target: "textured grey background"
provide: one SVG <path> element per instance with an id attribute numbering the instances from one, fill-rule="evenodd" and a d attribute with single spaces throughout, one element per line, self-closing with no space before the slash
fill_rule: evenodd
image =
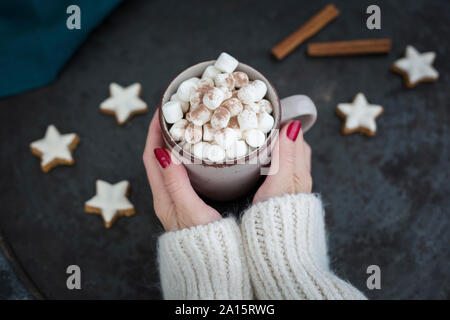
<path id="1" fill-rule="evenodd" d="M 157 236 L 163 231 L 153 212 L 152 199 L 141 160 L 148 125 L 165 85 L 182 69 L 197 62 L 214 58 L 224 50 L 263 72 L 275 85 L 281 97 L 301 93 L 309 95 L 317 105 L 319 117 L 315 127 L 305 136 L 313 149 L 313 167 L 314 191 L 321 193 L 325 203 L 331 261 L 336 272 L 374 299 L 431 298 L 450 298 L 449 175 L 448 133 L 449 119 L 449 29 L 450 5 L 448 1 L 334 1 L 341 12 L 339 18 L 311 40 L 318 41 L 387 37 L 394 39 L 391 54 L 376 57 L 308 58 L 303 45 L 280 63 L 269 56 L 269 49 L 325 5 L 327 1 L 124 1 L 77 51 L 54 83 L 42 88 L 1 100 L 0 135 L 1 142 L 0 167 L 2 172 L 0 225 L 20 264 L 46 298 L 160 298 L 159 283 L 155 260 Z M 112 182 L 127 178 L 132 184 L 131 199 L 138 213 L 132 218 L 120 218 L 109 231 L 104 228 L 100 217 L 83 213 L 83 205 L 94 193 L 94 182 L 97 177 Z M 29 152 L 29 143 L 41 137 L 49 123 L 55 124 L 62 132 L 78 132 L 82 141 L 75 153 L 76 166 L 60 167 L 47 174 L 40 172 L 38 159 Z M 348 101 L 359 91 L 365 93 L 369 101 L 384 106 L 386 112 L 377 120 L 379 129 L 374 139 L 358 135 L 344 136 L 340 134 L 341 121 L 334 113 L 336 103 Z M 143 99 L 148 102 L 151 111 L 133 119 L 123 127 L 118 127 L 113 117 L 99 113 L 98 105 L 108 94 L 108 84 L 113 81 L 126 85 L 139 80 L 143 85 Z M 388 71 L 392 62 L 401 57 L 406 44 L 412 44 L 420 51 L 437 51 L 435 66 L 442 75 L 438 82 L 407 90 L 400 76 Z M 0 298 L 22 299 L 30 297 L 4 258 L 0 256 Z M 72 263 L 82 268 L 83 291 L 70 291 L 65 288 L 65 268 Z M 382 31 L 370 31 L 365 28 L 365 10 L 369 4 L 379 4 L 382 11 Z M 382 290 L 370 291 L 365 288 L 366 268 L 372 264 L 380 265 L 382 272 Z M 248 198 L 235 203 L 218 205 L 227 212 L 238 211 L 248 203 Z"/>
<path id="2" fill-rule="evenodd" d="M 17 277 L 12 267 L 4 255 L 0 253 L 0 299 L 13 299 L 17 300 L 30 299 L 33 297 L 32 296 Z"/>

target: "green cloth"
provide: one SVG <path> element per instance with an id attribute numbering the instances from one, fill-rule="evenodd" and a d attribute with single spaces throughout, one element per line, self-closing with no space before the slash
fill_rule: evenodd
<path id="1" fill-rule="evenodd" d="M 0 97 L 14 94 L 45 85 L 54 80 L 58 73 L 82 42 L 86 39 L 88 35 L 122 0 L 0 0 Z M 81 29 L 69 30 L 65 23 L 71 14 L 66 12 L 69 5 L 79 5 L 81 13 Z"/>

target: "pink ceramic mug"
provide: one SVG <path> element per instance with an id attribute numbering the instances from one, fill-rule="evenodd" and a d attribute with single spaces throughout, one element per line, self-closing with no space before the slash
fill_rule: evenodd
<path id="1" fill-rule="evenodd" d="M 277 133 L 283 123 L 292 119 L 299 119 L 302 123 L 303 133 L 311 128 L 317 117 L 316 107 L 309 97 L 302 95 L 295 95 L 280 100 L 276 91 L 272 85 L 260 72 L 245 64 L 240 63 L 235 71 L 244 71 L 252 81 L 258 79 L 264 81 L 267 86 L 267 93 L 265 98 L 271 102 L 273 107 L 274 129 L 270 132 L 264 145 L 248 154 L 241 160 L 228 161 L 224 163 L 212 163 L 196 158 L 190 153 L 183 151 L 171 137 L 168 131 L 168 126 L 163 117 L 162 112 L 159 112 L 159 120 L 162 131 L 163 138 L 167 147 L 177 159 L 183 162 L 187 170 L 192 185 L 197 192 L 209 198 L 222 201 L 234 199 L 248 192 L 257 182 L 262 173 L 261 167 L 270 163 L 270 151 L 273 146 Z M 162 97 L 160 106 L 169 101 L 171 96 L 176 92 L 178 87 L 183 81 L 193 77 L 200 77 L 207 66 L 214 64 L 214 60 L 200 63 L 190 67 L 182 72 L 169 84 Z"/>

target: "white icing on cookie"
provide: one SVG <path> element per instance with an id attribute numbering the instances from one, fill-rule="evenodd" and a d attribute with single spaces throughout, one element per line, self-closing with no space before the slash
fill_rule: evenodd
<path id="1" fill-rule="evenodd" d="M 138 83 L 133 84 L 125 88 L 115 83 L 110 83 L 110 92 L 111 96 L 101 103 L 100 109 L 105 112 L 111 112 L 115 114 L 117 120 L 120 125 L 124 124 L 134 113 L 141 113 L 147 111 L 147 104 L 139 98 L 139 96 L 141 89 L 141 85 Z"/>
<path id="2" fill-rule="evenodd" d="M 434 61 L 436 54 L 433 52 L 419 53 L 413 46 L 409 45 L 406 48 L 406 52 L 405 57 L 398 60 L 394 62 L 393 66 L 406 74 L 411 85 L 414 85 L 424 80 L 432 79 L 436 79 L 440 76 L 437 70 L 433 68 L 432 64 Z"/>
<path id="3" fill-rule="evenodd" d="M 39 151 L 41 158 L 41 166 L 43 167 L 49 164 L 55 160 L 61 160 L 69 162 L 73 162 L 72 154 L 70 149 L 70 145 L 74 143 L 78 138 L 75 133 L 64 134 L 60 134 L 56 127 L 53 125 L 49 125 L 45 133 L 45 137 L 39 140 L 35 141 L 31 143 L 31 148 Z"/>
<path id="4" fill-rule="evenodd" d="M 342 103 L 338 104 L 337 108 L 340 112 L 346 116 L 345 123 L 345 129 L 350 131 L 351 130 L 355 130 L 361 127 L 367 129 L 371 132 L 376 133 L 376 124 L 375 120 L 383 111 L 383 107 L 379 105 L 373 105 L 369 104 L 365 97 L 363 93 L 358 93 L 352 103 Z"/>
<path id="5" fill-rule="evenodd" d="M 102 180 L 96 180 L 96 190 L 97 194 L 92 198 L 85 203 L 86 206 L 100 210 L 105 223 L 108 228 L 116 216 L 122 211 L 127 211 L 134 210 L 134 207 L 127 198 L 126 194 L 129 187 L 129 182 L 125 180 L 114 184 L 110 184 Z"/>

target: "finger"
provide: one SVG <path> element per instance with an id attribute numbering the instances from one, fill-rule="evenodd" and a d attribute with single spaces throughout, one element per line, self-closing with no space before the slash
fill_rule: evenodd
<path id="1" fill-rule="evenodd" d="M 303 145 L 303 137 L 301 129 L 301 122 L 296 120 L 291 122 L 283 127 L 280 133 L 279 140 L 280 166 L 280 170 L 284 170 L 288 172 L 292 173 L 296 166 L 296 163 L 299 161 L 298 157 L 298 153 L 302 152 L 301 146 Z"/>
<path id="2" fill-rule="evenodd" d="M 285 125 L 284 125 L 279 133 L 277 141 L 274 148 L 271 165 L 271 170 L 270 175 L 266 179 L 270 185 L 278 185 L 284 181 L 290 181 L 295 172 L 297 151 L 296 150 L 297 139 L 300 131 L 301 124 L 298 120 Z"/>
<path id="3" fill-rule="evenodd" d="M 143 160 L 150 185 L 152 192 L 153 198 L 165 203 L 170 203 L 171 199 L 169 193 L 167 192 L 162 174 L 159 169 L 159 163 L 155 158 L 153 152 L 154 149 L 163 145 L 163 140 L 161 135 L 161 131 L 159 123 L 159 109 L 157 109 L 150 124 L 147 137 L 145 149 L 143 155 Z"/>
<path id="4" fill-rule="evenodd" d="M 307 167 L 308 171 L 311 172 L 311 159 L 312 151 L 310 146 L 305 140 L 304 144 L 305 156 L 305 160 Z"/>
<path id="5" fill-rule="evenodd" d="M 301 174 L 303 171 L 307 170 L 308 166 L 307 162 L 306 153 L 305 143 L 303 135 L 303 130 L 300 129 L 298 133 L 297 140 L 296 138 L 295 144 L 296 162 L 296 166 L 295 170 L 297 174 Z"/>
<path id="6" fill-rule="evenodd" d="M 203 205 L 204 203 L 193 189 L 186 170 L 182 163 L 176 163 L 172 161 L 170 153 L 164 148 L 159 147 L 154 149 L 155 158 L 159 163 L 159 170 L 162 176 L 164 187 L 178 210 L 185 211 L 191 211 Z"/>
<path id="7" fill-rule="evenodd" d="M 301 192 L 310 193 L 312 188 L 312 180 L 310 170 L 311 166 L 310 159 L 311 150 L 309 146 L 304 140 L 303 136 L 303 132 L 301 129 L 295 142 L 296 144 L 296 162 L 294 178 L 295 180 L 295 192 Z"/>

